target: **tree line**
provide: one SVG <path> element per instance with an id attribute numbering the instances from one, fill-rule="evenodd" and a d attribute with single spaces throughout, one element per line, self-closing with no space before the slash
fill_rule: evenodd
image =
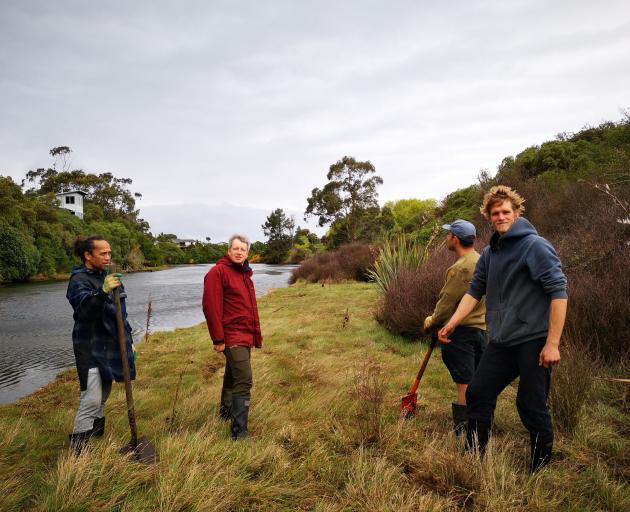
<path id="1" fill-rule="evenodd" d="M 132 179 L 115 177 L 112 173 L 92 173 L 81 170 L 70 170 L 70 158 L 72 151 L 67 145 L 49 150 L 54 162 L 52 166 L 28 171 L 21 184 L 17 184 L 10 177 L 0 176 L 0 282 L 22 281 L 38 275 L 47 277 L 69 272 L 78 261 L 73 255 L 73 242 L 78 235 L 101 234 L 111 243 L 114 261 L 129 271 L 169 264 L 214 262 L 226 252 L 226 244 L 197 242 L 186 248 L 179 247 L 174 241 L 175 235 L 161 233 L 155 237 L 151 232 L 149 224 L 141 218 L 135 202 L 142 195 L 131 191 Z M 76 190 L 85 193 L 83 220 L 60 206 L 57 193 Z"/>
<path id="2" fill-rule="evenodd" d="M 443 200 L 412 198 L 386 202 L 382 207 L 378 203 L 378 187 L 383 184 L 383 180 L 369 161 L 362 161 L 346 156 L 331 166 L 326 176 L 327 181 L 322 188 L 314 188 L 307 200 L 304 218 L 315 217 L 319 226 L 329 226 L 321 240 L 306 230 L 293 231 L 294 222 L 280 209 L 275 210 L 267 219 L 265 234 L 269 237 L 266 249 L 274 261 L 297 262 L 323 251 L 336 249 L 345 244 L 360 242 L 377 245 L 403 234 L 408 241 L 426 244 L 438 234 L 441 225 L 462 218 L 485 225 L 479 214 L 479 208 L 484 192 L 495 184 L 506 184 L 531 190 L 535 197 L 549 196 L 550 208 L 555 199 L 567 194 L 567 187 L 579 183 L 593 194 L 606 194 L 618 207 L 625 226 L 630 225 L 628 217 L 628 202 L 630 182 L 630 113 L 625 110 L 623 119 L 617 122 L 608 121 L 596 126 L 588 126 L 575 133 L 559 133 L 554 140 L 527 148 L 515 156 L 506 157 L 501 161 L 494 176 L 484 170 L 480 171 L 477 182 L 448 194 Z M 562 211 L 562 217 L 575 216 L 579 205 L 573 205 L 573 211 Z M 562 224 L 566 221 L 558 218 L 556 224 Z"/>
<path id="3" fill-rule="evenodd" d="M 440 201 L 430 198 L 409 198 L 378 204 L 378 189 L 384 183 L 372 163 L 345 156 L 330 166 L 323 186 L 314 188 L 307 199 L 303 219 L 314 218 L 321 227 L 327 226 L 326 234 L 320 238 L 309 230 L 301 227 L 281 207 L 272 211 L 261 226 L 267 240 L 254 242 L 250 249 L 250 262 L 298 263 L 315 255 L 355 242 L 377 245 L 402 233 L 410 240 L 426 243 L 438 234 L 440 225 L 458 218 L 479 220 L 478 208 L 485 190 L 495 183 L 533 186 L 551 196 L 569 183 L 584 182 L 603 187 L 598 193 L 610 194 L 611 201 L 618 201 L 627 221 L 630 159 L 630 116 L 626 112 L 623 120 L 585 128 L 573 134 L 559 133 L 554 140 L 527 148 L 517 155 L 504 158 L 493 177 L 486 171 L 481 171 L 475 184 L 453 191 Z M 0 176 L 0 282 L 25 280 L 37 274 L 48 276 L 69 271 L 76 261 L 72 255 L 72 242 L 78 234 L 101 234 L 111 242 L 115 260 L 128 270 L 170 264 L 214 262 L 226 252 L 226 244 L 199 241 L 183 249 L 173 242 L 174 234 L 152 234 L 148 223 L 141 218 L 135 202 L 142 195 L 131 191 L 132 179 L 115 177 L 112 173 L 90 173 L 83 170 L 70 170 L 71 149 L 64 145 L 50 150 L 53 166 L 29 171 L 20 185 L 8 177 Z M 83 220 L 60 207 L 55 194 L 70 189 L 86 192 Z"/>

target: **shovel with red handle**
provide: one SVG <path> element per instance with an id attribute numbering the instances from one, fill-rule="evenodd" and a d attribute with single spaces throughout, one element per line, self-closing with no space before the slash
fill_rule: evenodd
<path id="1" fill-rule="evenodd" d="M 436 330 L 432 330 L 430 345 L 425 355 L 413 385 L 407 394 L 402 398 L 401 407 L 401 417 L 404 419 L 410 419 L 415 416 L 417 403 L 417 390 L 433 350 L 437 344 L 438 339 Z"/>
<path id="2" fill-rule="evenodd" d="M 150 442 L 146 436 L 138 437 L 135 412 L 132 391 L 125 331 L 123 322 L 119 288 L 115 288 L 113 292 L 117 331 L 120 350 L 126 396 L 128 417 L 131 433 L 131 439 L 130 443 L 121 448 L 120 453 L 133 453 L 134 458 L 139 462 L 147 464 L 152 464 L 158 462 L 158 456 L 154 445 Z"/>

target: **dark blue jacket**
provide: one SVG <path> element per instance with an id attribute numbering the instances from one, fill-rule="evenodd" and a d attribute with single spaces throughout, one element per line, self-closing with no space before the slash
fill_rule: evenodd
<path id="1" fill-rule="evenodd" d="M 486 319 L 490 342 L 507 346 L 511 346 L 547 336 L 550 304 L 552 299 L 567 298 L 566 286 L 567 280 L 562 270 L 561 263 L 552 245 L 538 234 L 532 224 L 523 217 L 519 217 L 504 235 L 494 234 L 478 260 L 468 293 L 477 300 L 486 295 Z"/>
<path id="2" fill-rule="evenodd" d="M 73 269 L 66 295 L 74 311 L 73 345 L 81 389 L 85 390 L 87 386 L 87 377 L 89 368 L 97 367 L 103 380 L 123 381 L 121 358 L 117 333 L 113 295 L 104 293 L 102 288 L 106 273 L 80 265 Z M 122 285 L 120 291 L 123 319 L 125 327 L 128 357 L 131 378 L 135 379 L 135 366 L 132 354 L 132 342 L 131 328 L 128 322 L 125 302 L 126 294 Z"/>

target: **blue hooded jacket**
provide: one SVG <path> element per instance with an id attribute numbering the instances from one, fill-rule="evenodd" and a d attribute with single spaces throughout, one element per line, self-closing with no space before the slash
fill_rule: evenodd
<path id="1" fill-rule="evenodd" d="M 511 346 L 546 337 L 548 332 L 548 327 L 550 303 L 552 299 L 567 298 L 567 280 L 562 270 L 561 263 L 552 245 L 545 239 L 539 236 L 532 223 L 520 216 L 503 236 L 495 232 L 491 238 L 490 243 L 483 251 L 477 263 L 468 293 L 477 300 L 486 295 L 486 319 L 490 342 L 507 346 Z"/>
<path id="2" fill-rule="evenodd" d="M 72 336 L 77 369 L 82 391 L 87 388 L 88 369 L 97 367 L 103 380 L 123 381 L 123 376 L 121 358 L 116 326 L 115 309 L 112 293 L 106 294 L 102 289 L 106 273 L 80 265 L 73 268 L 66 295 L 74 311 L 74 326 Z M 135 366 L 132 354 L 132 340 L 131 327 L 127 321 L 126 304 L 126 292 L 121 284 L 120 291 L 122 314 L 125 327 L 128 358 L 131 378 L 135 379 Z"/>

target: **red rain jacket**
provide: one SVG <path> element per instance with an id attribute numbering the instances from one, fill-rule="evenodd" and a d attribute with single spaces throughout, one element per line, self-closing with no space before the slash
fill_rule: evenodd
<path id="1" fill-rule="evenodd" d="M 210 335 L 215 345 L 225 343 L 226 347 L 235 346 L 262 347 L 262 338 L 254 287 L 251 277 L 253 273 L 247 261 L 242 265 L 235 264 L 225 255 L 209 271 L 204 278 L 203 309 Z"/>

